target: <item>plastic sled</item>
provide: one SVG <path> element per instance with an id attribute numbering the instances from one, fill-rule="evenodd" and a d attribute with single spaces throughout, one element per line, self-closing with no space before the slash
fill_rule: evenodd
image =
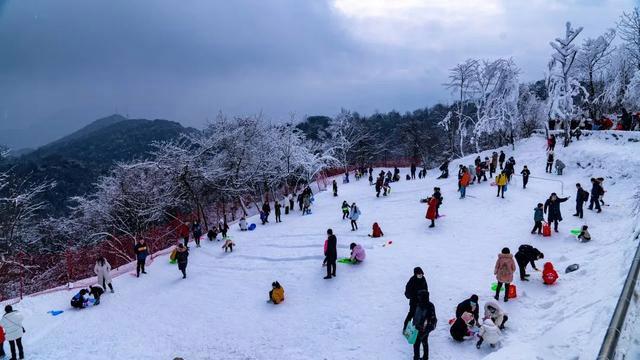
<path id="1" fill-rule="evenodd" d="M 62 310 L 53 310 L 46 312 L 52 315 L 52 316 L 56 316 L 61 314 L 65 312 Z"/>
<path id="2" fill-rule="evenodd" d="M 338 259 L 337 262 L 340 263 L 349 264 L 353 264 L 353 263 L 350 258 L 341 258 L 343 259 Z"/>
<path id="3" fill-rule="evenodd" d="M 249 225 L 248 228 L 249 231 L 252 231 L 256 229 L 256 225 L 257 224 L 253 223 Z"/>
<path id="4" fill-rule="evenodd" d="M 503 191 L 506 192 L 507 192 L 508 188 L 508 187 L 506 184 L 503 188 Z"/>
<path id="5" fill-rule="evenodd" d="M 177 264 L 177 259 L 172 259 L 168 262 L 171 264 Z"/>
<path id="6" fill-rule="evenodd" d="M 581 229 L 573 229 L 569 231 L 571 232 L 570 233 L 575 236 L 577 236 L 581 233 Z"/>
<path id="7" fill-rule="evenodd" d="M 565 273 L 568 273 L 573 272 L 579 269 L 579 264 L 574 264 L 570 265 L 566 268 Z"/>
<path id="8" fill-rule="evenodd" d="M 551 235 L 551 231 L 550 224 L 549 224 L 545 222 L 543 225 L 543 230 L 542 228 L 543 237 L 550 237 Z"/>
<path id="9" fill-rule="evenodd" d="M 492 291 L 495 292 L 497 288 L 497 283 L 493 282 L 495 283 L 492 283 L 491 288 Z M 500 291 L 503 292 L 505 288 L 505 287 L 503 286 Z"/>
<path id="10" fill-rule="evenodd" d="M 409 344 L 415 344 L 415 343 L 417 339 L 418 331 L 415 327 L 412 322 L 409 322 L 406 327 L 404 333 L 404 335 L 407 340 Z"/>

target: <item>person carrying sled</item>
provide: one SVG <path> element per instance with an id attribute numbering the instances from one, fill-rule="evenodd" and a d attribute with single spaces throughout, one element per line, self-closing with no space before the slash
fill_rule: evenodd
<path id="1" fill-rule="evenodd" d="M 584 203 L 588 201 L 589 197 L 589 192 L 588 192 L 582 188 L 580 183 L 576 183 L 576 187 L 577 191 L 576 196 L 576 213 L 572 215 L 581 218 L 583 218 L 583 209 Z"/>
<path id="2" fill-rule="evenodd" d="M 350 209 L 350 207 L 347 201 L 343 201 L 341 208 L 342 212 L 342 218 L 343 220 L 349 217 Z"/>
<path id="3" fill-rule="evenodd" d="M 178 265 L 178 269 L 182 272 L 183 278 L 184 280 L 186 277 L 186 268 L 187 268 L 189 252 L 188 249 L 181 244 L 179 244 L 177 248 L 176 257 L 176 258 Z"/>
<path id="4" fill-rule="evenodd" d="M 496 301 L 488 301 L 484 307 L 484 319 L 491 319 L 494 323 L 500 330 L 504 330 L 505 324 L 509 318 L 508 316 Z"/>
<path id="5" fill-rule="evenodd" d="M 553 285 L 557 280 L 559 276 L 558 275 L 551 262 L 546 262 L 543 267 L 542 278 L 543 282 L 547 285 Z"/>
<path id="6" fill-rule="evenodd" d="M 558 223 L 563 220 L 560 208 L 560 203 L 567 201 L 570 197 L 559 198 L 556 193 L 552 193 L 549 199 L 547 199 L 544 205 L 544 212 L 548 215 L 547 222 L 550 224 L 554 223 L 554 231 L 558 233 Z"/>
<path id="7" fill-rule="evenodd" d="M 278 281 L 274 281 L 273 283 L 272 281 L 272 288 L 269 292 L 269 302 L 273 303 L 275 305 L 282 303 L 284 301 L 285 295 L 284 289 Z"/>
<path id="8" fill-rule="evenodd" d="M 515 262 L 509 248 L 504 247 L 499 255 L 494 267 L 494 275 L 496 275 L 497 285 L 496 292 L 494 298 L 497 300 L 499 300 L 500 291 L 504 283 L 505 289 L 504 302 L 507 302 L 509 297 L 510 284 L 513 282 L 513 275 L 516 270 Z"/>
<path id="9" fill-rule="evenodd" d="M 192 225 L 191 231 L 196 244 L 196 247 L 200 247 L 200 239 L 202 235 L 202 229 L 201 225 L 198 220 L 195 220 Z"/>
<path id="10" fill-rule="evenodd" d="M 429 292 L 423 289 L 418 291 L 417 296 L 417 304 L 415 312 L 413 316 L 413 324 L 418 332 L 415 343 L 413 345 L 414 354 L 413 359 L 416 360 L 426 360 L 429 356 L 429 350 L 428 339 L 429 335 L 436 327 L 437 323 L 437 319 L 434 305 L 429 298 Z M 420 358 L 420 349 L 421 345 L 423 349 L 423 356 Z"/>
<path id="11" fill-rule="evenodd" d="M 580 233 L 577 237 L 577 239 L 581 242 L 588 242 L 591 240 L 591 236 L 588 230 L 588 226 L 587 225 L 583 225 L 581 229 Z"/>
<path id="12" fill-rule="evenodd" d="M 336 197 L 338 196 L 338 186 L 336 181 L 335 178 L 332 182 L 333 196 Z"/>
<path id="13" fill-rule="evenodd" d="M 547 154 L 546 170 L 545 168 L 546 173 L 552 173 L 552 168 L 554 161 L 554 154 L 553 150 L 549 150 Z"/>
<path id="14" fill-rule="evenodd" d="M 407 299 L 409 299 L 409 310 L 403 324 L 403 334 L 410 320 L 412 320 L 415 314 L 416 309 L 418 305 L 418 293 L 421 291 L 428 291 L 428 286 L 423 270 L 419 267 L 415 267 L 413 271 L 413 275 L 406 284 L 404 294 Z"/>
<path id="15" fill-rule="evenodd" d="M 484 342 L 486 342 L 493 348 L 498 345 L 501 339 L 501 331 L 491 319 L 485 319 L 482 324 L 482 325 L 478 334 L 479 339 L 476 344 L 476 348 L 479 349 Z"/>
<path id="16" fill-rule="evenodd" d="M 358 219 L 361 214 L 361 213 L 355 202 L 351 205 L 350 213 L 350 217 L 349 215 L 352 231 L 354 231 L 358 229 L 357 222 Z"/>
<path id="17" fill-rule="evenodd" d="M 350 259 L 353 264 L 361 263 L 360 262 L 364 261 L 366 257 L 366 253 L 364 248 L 359 244 L 354 243 L 350 243 L 350 248 L 351 252 Z"/>
<path id="18" fill-rule="evenodd" d="M 428 207 L 426 214 L 426 218 L 432 222 L 429 226 L 431 228 L 435 227 L 435 220 L 437 217 L 437 213 L 438 201 L 435 197 L 430 197 L 427 199 Z"/>
<path id="19" fill-rule="evenodd" d="M 531 234 L 535 234 L 537 230 L 538 235 L 542 234 L 542 223 L 544 218 L 543 209 L 543 205 L 542 203 L 538 203 L 536 208 L 534 208 L 534 226 L 532 230 L 531 229 Z"/>
<path id="20" fill-rule="evenodd" d="M 384 236 L 384 234 L 381 229 L 378 223 L 376 222 L 373 224 L 371 237 L 376 238 Z"/>
<path id="21" fill-rule="evenodd" d="M 337 249 L 337 238 L 333 233 L 332 229 L 327 229 L 327 246 L 325 251 L 325 255 L 327 263 L 327 274 L 323 279 L 330 279 L 336 276 Z"/>
<path id="22" fill-rule="evenodd" d="M 134 252 L 136 256 L 137 261 L 136 270 L 136 276 L 139 277 L 140 273 L 146 274 L 145 267 L 146 258 L 149 254 L 148 248 L 144 239 L 140 239 L 134 247 Z"/>
<path id="23" fill-rule="evenodd" d="M 111 267 L 107 260 L 103 256 L 99 257 L 94 266 L 94 272 L 97 276 L 97 283 L 101 285 L 105 289 L 109 287 L 111 293 L 114 293 L 112 282 L 112 278 L 110 273 Z"/>
<path id="24" fill-rule="evenodd" d="M 459 185 L 460 199 L 464 199 L 466 194 L 466 189 L 469 185 L 471 180 L 470 175 L 468 169 L 463 167 L 462 170 L 462 174 L 459 181 Z"/>
<path id="25" fill-rule="evenodd" d="M 523 189 L 526 189 L 526 184 L 527 186 L 529 178 L 530 174 L 530 171 L 527 166 L 528 165 L 524 165 L 523 169 L 520 174 L 522 175 L 523 181 Z"/>
<path id="26" fill-rule="evenodd" d="M 21 338 L 25 332 L 23 325 L 23 321 L 24 319 L 22 315 L 19 311 L 13 309 L 12 305 L 5 305 L 5 313 L 0 320 L 0 327 L 4 329 L 5 333 L 5 338 L 9 343 L 11 355 L 11 360 L 24 359 L 24 352 Z"/>
<path id="27" fill-rule="evenodd" d="M 565 165 L 560 159 L 556 159 L 555 164 L 557 175 L 561 176 L 563 174 L 563 170 L 566 166 Z"/>
<path id="28" fill-rule="evenodd" d="M 276 223 L 282 222 L 281 219 L 281 209 L 282 205 L 277 201 L 275 201 L 274 206 L 275 219 Z"/>
<path id="29" fill-rule="evenodd" d="M 503 169 L 500 174 L 496 176 L 495 181 L 496 185 L 498 189 L 496 197 L 502 196 L 500 197 L 504 198 L 504 189 L 507 184 L 508 180 L 508 178 L 506 173 Z"/>
<path id="30" fill-rule="evenodd" d="M 532 267 L 535 271 L 539 271 L 538 270 L 534 262 L 544 258 L 544 254 L 537 249 L 532 246 L 527 244 L 519 245 L 518 251 L 515 255 L 515 259 L 519 267 L 520 281 L 528 281 L 529 274 L 526 273 L 526 268 L 529 263 Z"/>

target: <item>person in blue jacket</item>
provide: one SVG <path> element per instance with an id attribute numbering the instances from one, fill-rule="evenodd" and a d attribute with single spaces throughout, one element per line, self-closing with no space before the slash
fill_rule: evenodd
<path id="1" fill-rule="evenodd" d="M 149 254 L 148 246 L 146 244 L 144 239 L 140 239 L 134 247 L 134 252 L 136 256 L 137 261 L 136 272 L 137 277 L 139 277 L 140 273 L 146 274 L 145 267 L 146 258 Z"/>

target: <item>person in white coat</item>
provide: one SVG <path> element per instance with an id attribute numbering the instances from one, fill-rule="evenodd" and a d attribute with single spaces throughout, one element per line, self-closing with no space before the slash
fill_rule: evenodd
<path id="1" fill-rule="evenodd" d="M 484 307 L 484 319 L 491 319 L 494 323 L 500 330 L 504 330 L 505 324 L 508 319 L 507 315 L 497 302 L 493 301 L 488 301 Z"/>
<path id="2" fill-rule="evenodd" d="M 24 359 L 24 353 L 21 338 L 24 333 L 23 322 L 23 316 L 18 311 L 14 310 L 10 304 L 5 307 L 5 314 L 0 321 L 0 325 L 4 328 L 6 335 L 6 340 L 10 343 L 11 359 Z M 17 347 L 19 358 L 16 354 L 16 344 Z"/>
<path id="3" fill-rule="evenodd" d="M 358 229 L 357 222 L 358 219 L 361 214 L 360 209 L 357 207 L 355 201 L 351 206 L 350 212 L 350 216 L 352 231 L 356 231 Z"/>
<path id="4" fill-rule="evenodd" d="M 485 341 L 490 344 L 492 348 L 496 346 L 500 341 L 501 337 L 501 332 L 499 328 L 495 325 L 491 319 L 485 319 L 481 327 L 478 335 L 480 339 L 475 346 L 479 349 L 483 342 Z"/>
<path id="5" fill-rule="evenodd" d="M 242 217 L 239 222 L 239 226 L 242 232 L 243 231 L 247 231 L 248 229 L 248 225 L 246 220 L 245 217 Z"/>
<path id="6" fill-rule="evenodd" d="M 109 287 L 111 293 L 115 293 L 112 284 L 112 279 L 110 273 L 111 269 L 110 265 L 104 257 L 100 257 L 97 261 L 94 267 L 94 272 L 97 276 L 97 283 L 102 286 L 103 290 Z"/>

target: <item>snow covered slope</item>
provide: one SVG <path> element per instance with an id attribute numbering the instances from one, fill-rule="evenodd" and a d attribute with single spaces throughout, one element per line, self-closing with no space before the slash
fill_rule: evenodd
<path id="1" fill-rule="evenodd" d="M 474 156 L 451 163 L 452 178 L 437 181 L 437 171 L 430 171 L 426 180 L 404 181 L 394 184 L 391 196 L 377 198 L 366 180 L 340 186 L 338 198 L 327 192 L 316 195 L 312 216 L 301 216 L 299 211 L 283 216 L 283 224 L 258 225 L 257 231 L 241 233 L 235 225 L 230 233 L 238 246 L 231 255 L 223 253 L 221 243 L 204 241 L 202 249 L 192 246 L 187 279 L 183 280 L 177 269 L 164 258 L 157 259 L 141 279 L 127 274 L 114 279 L 116 294 L 106 294 L 100 306 L 80 311 L 69 309 L 70 292 L 60 292 L 26 299 L 16 306 L 26 317 L 25 349 L 29 359 L 66 359 L 78 356 L 95 359 L 204 359 L 412 359 L 412 349 L 400 332 L 409 305 L 402 293 L 415 265 L 424 268 L 439 322 L 430 339 L 431 359 L 595 359 L 637 243 L 631 240 L 635 186 L 640 185 L 640 143 L 593 137 L 556 150 L 556 156 L 567 164 L 564 176 L 545 175 L 545 139 L 536 137 L 517 143 L 515 153 L 505 147 L 505 154 L 515 156 L 517 173 L 526 163 L 535 176 L 564 182 L 564 195 L 573 197 L 561 206 L 564 219 L 558 234 L 545 238 L 530 234 L 534 205 L 547 199 L 551 192 L 561 193 L 561 182 L 532 178 L 526 190 L 521 189 L 521 179 L 516 177 L 506 193 L 506 199 L 495 198 L 496 189 L 487 182 L 470 187 L 464 200 L 458 199 L 455 175 L 458 163 L 471 164 Z M 519 297 L 504 305 L 510 317 L 501 349 L 474 348 L 474 342 L 454 343 L 450 338 L 447 320 L 453 317 L 456 304 L 476 292 L 482 305 L 493 295 L 490 289 L 497 252 L 507 245 L 514 253 L 521 243 L 537 246 L 556 267 L 561 277 L 555 286 L 545 286 L 536 272 L 529 283 L 516 282 Z M 322 250 L 326 229 L 332 227 L 337 235 L 339 256 L 348 256 L 351 241 L 366 245 L 367 261 L 357 266 L 338 264 L 337 278 L 323 281 Z M 589 190 L 589 177 L 605 176 L 606 206 L 601 214 L 586 210 L 583 222 L 573 216 L 576 181 Z M 441 186 L 444 195 L 443 214 L 433 229 L 427 228 L 426 207 L 417 200 L 431 194 L 433 186 Z M 341 201 L 355 202 L 361 207 L 360 230 L 352 233 L 347 220 L 341 220 Z M 278 307 L 265 302 L 273 280 L 278 280 L 286 290 L 286 301 Z M 594 240 L 585 244 L 578 243 L 568 231 L 588 223 Z M 373 222 L 378 222 L 386 235 L 381 240 L 367 237 Z M 565 266 L 579 262 L 581 270 L 564 275 Z M 46 311 L 64 309 L 64 314 L 54 317 Z M 389 239 L 393 245 L 381 247 Z"/>

